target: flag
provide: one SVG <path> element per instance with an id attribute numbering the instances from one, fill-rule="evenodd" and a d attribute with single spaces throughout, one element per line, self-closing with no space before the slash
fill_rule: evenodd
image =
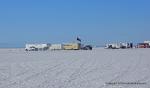
<path id="1" fill-rule="evenodd" d="M 78 36 L 77 38 L 78 39 L 76 40 L 81 42 L 81 40 Z"/>

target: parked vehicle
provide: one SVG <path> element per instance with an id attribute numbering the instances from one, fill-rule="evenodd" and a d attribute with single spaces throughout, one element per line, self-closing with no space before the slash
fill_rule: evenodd
<path id="1" fill-rule="evenodd" d="M 66 44 L 63 44 L 63 49 L 66 50 L 80 50 L 81 46 L 81 44 L 79 43 L 70 43 Z"/>
<path id="2" fill-rule="evenodd" d="M 119 49 L 120 48 L 120 44 L 116 44 L 118 43 L 114 44 L 116 43 L 112 44 L 106 44 L 105 48 L 108 49 Z"/>
<path id="3" fill-rule="evenodd" d="M 149 43 L 138 43 L 137 48 L 150 48 L 150 47 Z"/>
<path id="4" fill-rule="evenodd" d="M 29 48 L 24 49 L 27 51 L 38 51 L 38 48 L 37 48 L 33 46 Z"/>
<path id="5" fill-rule="evenodd" d="M 133 43 L 114 43 L 110 44 L 106 44 L 105 49 L 122 49 L 133 48 Z"/>
<path id="6" fill-rule="evenodd" d="M 120 48 L 122 49 L 133 48 L 133 43 L 120 43 Z"/>
<path id="7" fill-rule="evenodd" d="M 150 47 L 150 41 L 144 41 L 144 43 L 148 43 Z"/>
<path id="8" fill-rule="evenodd" d="M 90 45 L 86 45 L 82 47 L 81 50 L 92 50 L 93 47 Z"/>
<path id="9" fill-rule="evenodd" d="M 48 48 L 51 50 L 63 50 L 63 44 L 50 44 L 52 45 Z"/>
<path id="10" fill-rule="evenodd" d="M 50 44 L 26 44 L 25 49 L 27 51 L 39 51 L 48 50 Z"/>

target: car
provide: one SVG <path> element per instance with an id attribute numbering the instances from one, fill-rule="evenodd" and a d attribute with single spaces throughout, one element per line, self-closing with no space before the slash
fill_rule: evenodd
<path id="1" fill-rule="evenodd" d="M 31 48 L 27 48 L 24 50 L 29 51 L 38 51 L 38 48 L 34 47 L 29 47 Z"/>
<path id="2" fill-rule="evenodd" d="M 92 46 L 90 45 L 86 45 L 82 47 L 81 46 L 81 50 L 92 50 Z"/>

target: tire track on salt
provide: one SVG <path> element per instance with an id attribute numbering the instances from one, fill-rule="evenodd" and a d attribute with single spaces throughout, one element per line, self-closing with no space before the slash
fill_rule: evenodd
<path id="1" fill-rule="evenodd" d="M 6 85 L 1 88 L 7 88 L 11 86 L 15 85 L 19 84 L 18 85 L 33 79 L 43 74 L 44 74 L 49 71 L 51 72 L 56 71 L 60 68 L 59 67 L 63 66 L 65 63 L 63 62 L 61 63 L 56 65 L 52 67 L 51 67 L 39 72 L 37 72 L 25 78 L 26 79 L 16 81 Z M 76 60 L 76 59 L 72 61 L 71 60 L 70 64 L 74 63 Z M 57 75 L 61 72 L 63 72 L 61 71 L 59 72 L 57 72 L 59 73 L 55 75 Z M 63 70 L 64 70 L 64 69 L 63 68 Z"/>

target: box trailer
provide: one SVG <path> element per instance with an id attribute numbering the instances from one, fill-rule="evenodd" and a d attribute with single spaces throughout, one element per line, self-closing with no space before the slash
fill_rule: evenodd
<path id="1" fill-rule="evenodd" d="M 53 44 L 48 48 L 51 50 L 63 50 L 63 44 Z"/>
<path id="2" fill-rule="evenodd" d="M 81 44 L 79 43 L 71 43 L 67 44 L 63 44 L 63 49 L 66 50 L 80 50 L 81 46 Z"/>

